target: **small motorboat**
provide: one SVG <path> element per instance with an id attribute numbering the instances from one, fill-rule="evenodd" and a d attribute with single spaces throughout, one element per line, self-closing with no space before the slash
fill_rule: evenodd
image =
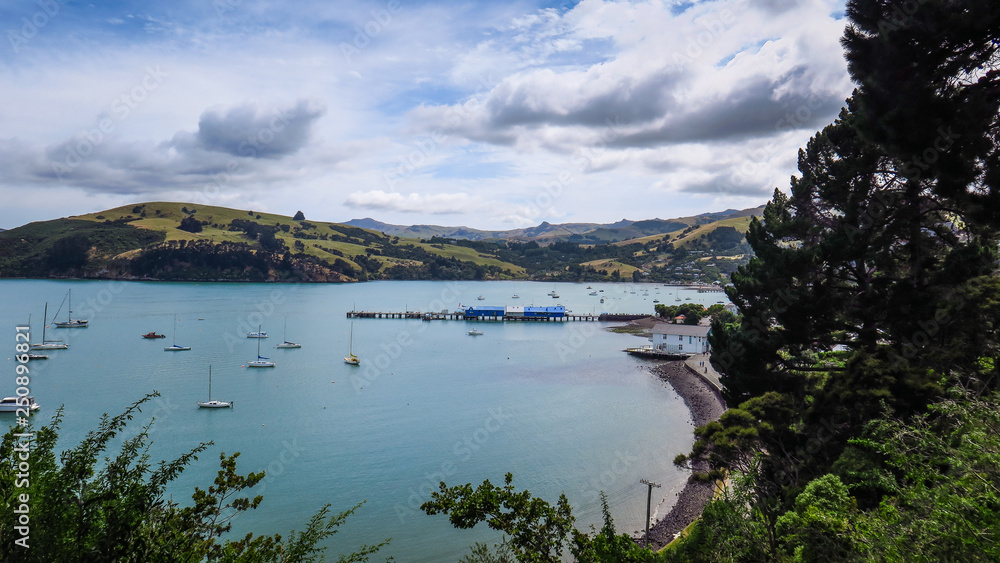
<path id="1" fill-rule="evenodd" d="M 31 411 L 36 410 L 40 408 L 33 396 L 25 396 L 21 397 L 16 396 L 12 397 L 5 397 L 0 400 L 0 412 L 15 412 L 20 409 Z"/>
<path id="2" fill-rule="evenodd" d="M 483 332 L 483 331 L 474 328 L 474 329 L 468 331 L 468 335 L 476 336 L 485 334 Z"/>
<path id="3" fill-rule="evenodd" d="M 157 332 L 154 331 L 141 335 L 143 339 L 154 339 L 165 338 L 165 335 L 156 333 Z"/>

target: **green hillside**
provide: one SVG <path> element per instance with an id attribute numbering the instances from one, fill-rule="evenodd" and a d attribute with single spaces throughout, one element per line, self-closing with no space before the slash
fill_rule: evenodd
<path id="1" fill-rule="evenodd" d="M 123 206 L 95 213 L 33 223 L 0 233 L 0 277 L 66 277 L 157 280 L 350 282 L 377 279 L 513 279 L 578 280 L 721 281 L 731 268 L 711 269 L 716 263 L 699 262 L 697 252 L 745 256 L 745 250 L 739 246 L 749 218 L 730 218 L 703 224 L 714 216 L 731 217 L 732 211 L 676 220 L 625 221 L 580 233 L 587 224 L 543 225 L 519 231 L 530 240 L 442 238 L 406 238 L 356 226 L 254 211 L 172 202 L 150 202 Z M 607 244 L 625 236 L 628 240 Z M 637 238 L 644 233 L 661 233 Z"/>
<path id="2" fill-rule="evenodd" d="M 82 277 L 136 279 L 182 279 L 280 281 L 355 281 L 382 278 L 391 267 L 393 276 L 429 279 L 500 279 L 524 276 L 524 268 L 453 245 L 428 245 L 415 240 L 390 237 L 378 232 L 330 222 L 298 220 L 288 216 L 220 207 L 168 202 L 153 202 L 119 207 L 96 213 L 29 224 L 0 233 L 0 277 Z"/>

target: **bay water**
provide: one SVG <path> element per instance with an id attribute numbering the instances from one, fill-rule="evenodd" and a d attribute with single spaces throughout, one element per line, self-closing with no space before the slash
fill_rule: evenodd
<path id="1" fill-rule="evenodd" d="M 505 472 L 514 473 L 514 486 L 554 503 L 565 492 L 583 529 L 601 526 L 599 492 L 606 493 L 618 531 L 632 533 L 644 527 L 647 478 L 663 486 L 654 490 L 654 509 L 669 510 L 687 475 L 671 465 L 675 455 L 689 450 L 692 440 L 690 415 L 677 395 L 645 369 L 651 364 L 622 353 L 624 348 L 648 343 L 636 336 L 608 332 L 601 322 L 498 322 L 347 319 L 346 311 L 442 311 L 470 305 L 564 305 L 575 313 L 652 313 L 655 299 L 669 305 L 686 299 L 711 305 L 725 296 L 651 284 L 503 282 L 384 281 L 353 284 L 275 284 L 4 280 L 0 282 L 0 321 L 7 329 L 0 395 L 14 395 L 15 326 L 31 322 L 31 342 L 42 341 L 43 307 L 48 302 L 49 321 L 67 318 L 66 293 L 72 288 L 73 318 L 89 319 L 90 328 L 62 329 L 49 325 L 45 337 L 67 341 L 71 348 L 48 352 L 50 359 L 31 362 L 31 392 L 42 407 L 35 416 L 36 426 L 48 421 L 57 407 L 64 407 L 60 450 L 76 445 L 105 413 L 115 415 L 152 390 L 160 392 L 131 423 L 133 433 L 152 419 L 152 460 L 172 459 L 204 442 L 215 442 L 168 489 L 176 502 L 187 504 L 195 486 L 206 488 L 217 473 L 219 454 L 239 452 L 238 471 L 267 471 L 267 478 L 250 493 L 265 496 L 261 508 L 233 519 L 233 533 L 282 533 L 304 528 L 310 516 L 328 502 L 338 511 L 366 501 L 328 543 L 328 556 L 349 552 L 359 545 L 393 538 L 373 560 L 455 561 L 476 541 L 495 543 L 500 535 L 483 525 L 471 531 L 453 529 L 445 516 L 427 516 L 418 509 L 441 480 L 451 485 L 489 481 L 502 486 Z M 277 363 L 275 368 L 246 368 L 257 355 L 258 340 L 245 337 L 259 326 L 271 336 L 260 341 L 260 354 Z M 209 365 L 212 371 L 212 398 L 236 403 L 234 409 L 199 409 L 196 402 L 207 400 Z M 362 359 L 361 367 L 344 364 L 353 329 L 353 351 Z M 301 349 L 275 349 L 284 338 L 302 344 Z M 191 347 L 190 351 L 164 352 L 172 342 Z M 0 413 L 0 424 L 14 424 L 13 413 Z M 167 337 L 147 341 L 139 335 L 154 331 Z M 474 326 L 483 331 L 481 337 L 467 334 Z"/>

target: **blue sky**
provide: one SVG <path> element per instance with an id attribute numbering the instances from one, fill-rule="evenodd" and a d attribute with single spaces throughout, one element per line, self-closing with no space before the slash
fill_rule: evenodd
<path id="1" fill-rule="evenodd" d="M 525 227 L 543 222 L 611 222 L 621 219 L 664 218 L 760 205 L 795 172 L 796 150 L 835 116 L 852 89 L 839 41 L 845 25 L 842 1 L 804 0 L 473 2 L 212 0 L 163 2 L 9 1 L 0 6 L 0 197 L 0 229 L 142 201 L 167 200 L 245 208 L 333 221 L 370 216 L 389 223 L 461 225 L 493 229 Z"/>

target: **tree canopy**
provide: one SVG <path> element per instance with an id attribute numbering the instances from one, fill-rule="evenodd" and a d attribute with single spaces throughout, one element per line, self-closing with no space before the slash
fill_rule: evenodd
<path id="1" fill-rule="evenodd" d="M 331 513 L 330 505 L 321 506 L 300 532 L 291 532 L 287 537 L 249 533 L 237 540 L 228 537 L 234 515 L 259 508 L 264 497 L 250 495 L 253 488 L 264 478 L 265 472 L 238 473 L 235 465 L 240 454 L 219 453 L 220 469 L 208 488 L 196 487 L 189 505 L 178 504 L 165 494 L 167 485 L 212 444 L 203 443 L 173 460 L 153 464 L 150 458 L 152 421 L 132 436 L 123 436 L 117 454 L 108 448 L 124 432 L 129 421 L 158 393 L 153 392 L 114 417 L 105 415 L 78 445 L 57 455 L 55 449 L 63 413 L 60 407 L 49 424 L 36 429 L 32 426 L 11 428 L 0 441 L 0 512 L 11 517 L 0 518 L 0 551 L 5 561 L 34 562 L 73 562 L 118 561 L 122 562 L 277 561 L 294 562 L 320 561 L 325 549 L 317 544 L 330 536 L 361 504 L 339 513 Z M 374 546 L 361 546 L 356 552 L 339 557 L 340 562 L 365 561 L 389 540 Z M 19 454 L 30 446 L 30 474 L 19 470 Z M 16 527 L 25 520 L 28 535 Z"/>

